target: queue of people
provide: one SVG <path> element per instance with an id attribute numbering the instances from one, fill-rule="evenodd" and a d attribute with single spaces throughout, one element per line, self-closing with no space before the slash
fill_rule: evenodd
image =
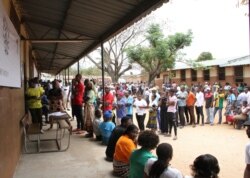
<path id="1" fill-rule="evenodd" d="M 177 133 L 178 127 L 181 129 L 189 125 L 195 128 L 198 125 L 204 126 L 206 124 L 214 125 L 217 112 L 219 113 L 218 125 L 223 123 L 223 116 L 224 100 L 227 100 L 224 115 L 226 118 L 224 123 L 232 123 L 237 126 L 242 126 L 245 121 L 249 119 L 250 105 L 250 95 L 247 86 L 235 89 L 227 85 L 223 88 L 216 83 L 213 85 L 206 83 L 203 85 L 193 85 L 189 87 L 184 84 L 178 85 L 177 83 L 169 84 L 163 87 L 163 91 L 159 92 L 157 87 L 149 88 L 143 84 L 136 87 L 130 84 L 120 84 L 113 86 L 107 85 L 103 87 L 97 85 L 94 80 L 85 79 L 82 83 L 82 76 L 78 73 L 72 81 L 71 85 L 66 87 L 60 86 L 60 82 L 57 80 L 52 81 L 52 86 L 48 85 L 42 87 L 37 79 L 31 79 L 29 82 L 29 87 L 26 94 L 27 101 L 33 122 L 40 124 L 42 133 L 44 124 L 49 123 L 48 118 L 48 113 L 52 112 L 69 110 L 69 100 L 72 111 L 72 118 L 76 117 L 76 129 L 71 128 L 70 131 L 75 134 L 83 134 L 88 138 L 94 138 L 98 141 L 107 146 L 106 151 L 106 155 L 107 161 L 113 162 L 114 175 L 121 177 L 138 178 L 142 177 L 147 178 L 159 178 L 183 177 L 182 173 L 174 167 L 170 166 L 170 162 L 173 157 L 173 149 L 171 145 L 167 143 L 159 143 L 158 133 L 168 137 L 172 136 L 172 128 L 174 132 L 173 140 L 177 140 Z M 193 173 L 192 177 L 196 178 L 201 177 L 208 177 L 217 178 L 220 170 L 218 162 L 216 158 L 209 154 L 205 154 L 196 158 L 191 168 Z M 150 152 L 156 148 L 157 157 Z M 204 118 L 203 106 L 205 109 L 207 118 Z M 42 122 L 42 115 L 45 115 L 45 123 Z M 145 123 L 147 114 L 149 120 Z M 134 125 L 137 122 L 138 127 Z M 71 125 L 69 120 L 66 121 Z"/>

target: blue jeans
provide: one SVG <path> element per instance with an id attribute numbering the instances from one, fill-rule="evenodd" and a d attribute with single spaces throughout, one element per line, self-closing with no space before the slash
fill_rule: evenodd
<path id="1" fill-rule="evenodd" d="M 214 119 L 213 114 L 213 108 L 209 107 L 211 108 L 206 108 L 207 119 L 207 123 L 213 124 Z"/>
<path id="2" fill-rule="evenodd" d="M 219 119 L 218 123 L 221 124 L 222 120 L 222 108 L 216 107 L 215 106 L 214 113 L 214 119 L 217 112 L 218 110 L 219 112 Z"/>

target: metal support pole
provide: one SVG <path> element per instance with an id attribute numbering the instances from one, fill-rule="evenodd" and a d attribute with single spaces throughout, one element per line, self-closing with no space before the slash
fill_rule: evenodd
<path id="1" fill-rule="evenodd" d="M 68 83 L 67 82 L 66 77 L 67 73 L 66 75 L 66 68 L 64 71 L 64 84 Z"/>
<path id="2" fill-rule="evenodd" d="M 103 41 L 101 44 L 101 55 L 102 69 L 102 82 L 103 96 L 102 95 L 103 105 L 104 103 L 104 97 L 105 90 L 104 86 L 105 88 L 104 84 L 105 86 L 104 75 L 104 52 Z M 104 112 L 104 107 L 102 107 L 103 109 L 103 114 Z"/>
<path id="3" fill-rule="evenodd" d="M 77 63 L 77 71 L 79 75 L 79 71 L 80 69 L 79 70 L 80 66 L 79 61 Z"/>
<path id="4" fill-rule="evenodd" d="M 69 67 L 68 70 L 68 84 L 70 82 L 69 77 Z"/>

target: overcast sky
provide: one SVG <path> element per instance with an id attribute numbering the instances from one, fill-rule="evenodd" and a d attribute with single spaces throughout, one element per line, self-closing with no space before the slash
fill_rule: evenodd
<path id="1" fill-rule="evenodd" d="M 221 58 L 234 57 L 249 54 L 249 19 L 245 14 L 248 10 L 248 6 L 241 6 L 237 8 L 237 0 L 170 0 L 171 2 L 165 4 L 151 14 L 158 18 L 155 19 L 160 20 L 167 21 L 168 28 L 164 30 L 166 34 L 178 32 L 185 32 L 189 29 L 192 29 L 194 38 L 191 46 L 185 49 L 186 57 L 192 59 L 197 58 L 200 53 L 204 51 L 208 51 L 212 53 L 215 58 Z"/>

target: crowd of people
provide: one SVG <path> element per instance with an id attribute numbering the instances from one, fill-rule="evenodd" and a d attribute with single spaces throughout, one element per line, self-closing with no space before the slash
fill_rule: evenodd
<path id="1" fill-rule="evenodd" d="M 177 140 L 177 130 L 185 127 L 189 125 L 195 128 L 198 125 L 203 126 L 206 124 L 214 125 L 217 112 L 219 113 L 219 118 L 217 124 L 231 124 L 236 128 L 241 128 L 249 118 L 250 108 L 250 92 L 247 84 L 243 84 L 232 86 L 228 83 L 224 86 L 220 86 L 218 83 L 210 84 L 206 81 L 203 85 L 199 84 L 188 86 L 184 83 L 178 84 L 174 82 L 164 84 L 160 90 L 159 87 L 150 87 L 143 83 L 134 84 L 130 83 L 116 84 L 101 86 L 94 80 L 85 79 L 83 83 L 81 74 L 77 74 L 69 85 L 66 81 L 63 86 L 61 81 L 55 80 L 52 83 L 48 82 L 39 82 L 38 78 L 31 79 L 26 94 L 27 102 L 32 118 L 32 122 L 39 123 L 43 132 L 42 126 L 50 122 L 47 114 L 54 112 L 72 110 L 72 120 L 76 119 L 76 129 L 71 127 L 70 131 L 74 134 L 83 134 L 88 138 L 94 138 L 98 141 L 107 146 L 106 151 L 106 155 L 107 161 L 112 161 L 113 165 L 114 175 L 121 177 L 138 178 L 157 178 L 184 177 L 178 169 L 171 167 L 169 163 L 173 155 L 173 149 L 171 145 L 167 143 L 159 143 L 158 133 L 168 137 L 172 137 L 172 128 L 174 132 L 173 140 Z M 216 178 L 220 170 L 217 159 L 213 156 L 209 154 L 205 154 L 196 158 L 192 166 L 193 178 L 203 177 Z M 156 148 L 157 157 L 150 152 Z M 206 119 L 203 110 L 205 106 Z M 71 125 L 70 119 L 66 121 Z M 148 119 L 146 123 L 146 115 L 148 115 Z M 44 114 L 45 122 L 43 122 L 43 116 Z"/>

